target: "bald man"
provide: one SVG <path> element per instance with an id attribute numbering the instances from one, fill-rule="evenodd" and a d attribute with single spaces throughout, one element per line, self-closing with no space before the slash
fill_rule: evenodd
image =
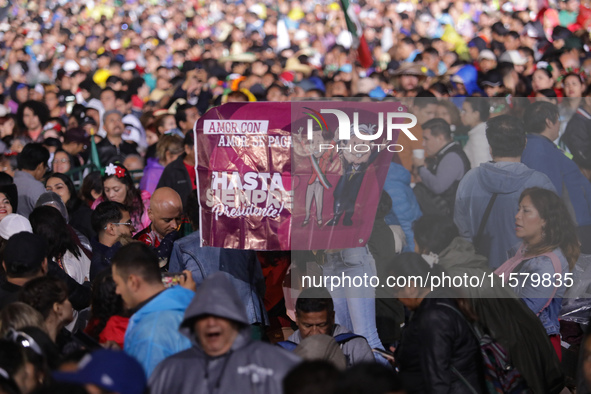
<path id="1" fill-rule="evenodd" d="M 150 207 L 148 210 L 148 216 L 151 221 L 150 226 L 136 234 L 134 238 L 152 247 L 158 255 L 161 270 L 167 270 L 168 266 L 168 262 L 171 254 L 174 241 L 179 237 L 179 231 L 182 221 L 183 204 L 180 196 L 174 189 L 167 187 L 163 187 L 155 190 L 150 201 Z"/>

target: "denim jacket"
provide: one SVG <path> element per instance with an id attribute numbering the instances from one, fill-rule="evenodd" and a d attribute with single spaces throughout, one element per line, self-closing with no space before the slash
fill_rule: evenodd
<path id="1" fill-rule="evenodd" d="M 562 280 L 561 286 L 557 288 L 555 293 L 553 284 L 557 283 L 554 274 L 556 273 L 553 265 L 551 259 L 546 256 L 537 256 L 525 261 L 518 266 L 513 272 L 518 273 L 530 273 L 529 277 L 518 275 L 518 285 L 512 289 L 540 319 L 548 335 L 560 334 L 560 326 L 558 318 L 562 303 L 562 299 L 566 291 L 566 278 L 565 274 L 570 271 L 567 261 L 561 250 L 557 248 L 553 252 L 560 260 L 562 270 L 561 274 Z M 546 282 L 549 286 L 544 285 L 543 281 L 538 284 L 538 278 L 543 280 L 543 274 L 549 274 L 552 278 L 552 282 Z M 547 308 L 544 308 L 548 300 L 554 294 L 553 298 Z"/>
<path id="2" fill-rule="evenodd" d="M 202 284 L 205 278 L 214 273 L 220 271 L 225 273 L 231 281 L 246 306 L 246 312 L 251 324 L 259 323 L 268 326 L 268 317 L 263 302 L 263 298 L 265 291 L 265 284 L 261 266 L 254 251 L 218 248 L 214 247 L 200 246 L 200 232 L 196 231 L 174 243 L 169 263 L 169 272 L 180 272 L 186 269 L 190 271 L 198 287 Z"/>

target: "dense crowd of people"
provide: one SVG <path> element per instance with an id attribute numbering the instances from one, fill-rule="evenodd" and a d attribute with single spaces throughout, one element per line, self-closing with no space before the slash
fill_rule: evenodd
<path id="1" fill-rule="evenodd" d="M 565 389 L 591 393 L 591 342 L 587 333 L 589 314 L 578 320 L 563 318 L 569 275 L 585 269 L 584 259 L 591 251 L 591 5 L 582 0 L 538 1 L 312 1 L 183 1 L 106 0 L 95 2 L 41 0 L 36 2 L 2 2 L 0 12 L 0 392 L 11 393 L 328 393 L 485 393 L 501 383 L 506 392 L 558 393 Z M 230 102 L 348 99 L 402 102 L 417 119 L 414 142 L 402 133 L 397 142 L 405 148 L 392 157 L 368 245 L 340 250 L 279 252 L 200 247 L 194 127 L 208 109 Z M 292 277 L 311 265 L 323 275 L 368 275 L 414 277 L 404 287 L 351 289 L 297 288 Z M 427 278 L 444 273 L 491 278 L 489 287 L 429 288 Z M 510 362 L 491 376 L 491 357 L 482 357 L 491 342 Z M 338 225 L 324 223 L 319 206 L 309 199 L 304 226 Z"/>

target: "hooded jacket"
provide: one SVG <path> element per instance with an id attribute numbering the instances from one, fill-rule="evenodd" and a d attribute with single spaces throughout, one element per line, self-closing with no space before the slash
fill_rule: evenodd
<path id="1" fill-rule="evenodd" d="M 461 236 L 473 242 L 490 200 L 494 193 L 498 194 L 491 211 L 481 239 L 481 244 L 487 255 L 490 267 L 496 269 L 510 257 L 508 253 L 512 247 L 520 242 L 515 233 L 515 216 L 518 210 L 519 197 L 525 188 L 538 187 L 555 191 L 553 184 L 547 176 L 520 163 L 512 162 L 489 162 L 484 163 L 468 172 L 459 184 L 456 196 L 454 215 L 454 222 L 458 227 Z"/>
<path id="2" fill-rule="evenodd" d="M 388 225 L 400 225 L 404 232 L 407 244 L 402 251 L 409 252 L 414 250 L 414 233 L 412 227 L 413 223 L 422 216 L 421 210 L 414 194 L 410 186 L 411 180 L 410 172 L 400 165 L 395 163 L 390 163 L 388 174 L 384 185 L 384 189 L 392 199 L 392 207 L 390 212 L 386 215 L 385 220 Z"/>
<path id="3" fill-rule="evenodd" d="M 124 351 L 135 358 L 142 364 L 147 376 L 150 376 L 156 365 L 167 357 L 191 347 L 190 341 L 179 333 L 177 329 L 183 317 L 184 312 L 194 295 L 193 291 L 177 286 L 163 291 L 132 315 L 125 335 L 124 346 Z"/>
<path id="4" fill-rule="evenodd" d="M 187 309 L 179 331 L 192 341 L 193 346 L 189 349 L 170 357 L 158 365 L 149 381 L 151 394 L 234 393 L 248 394 L 253 393 L 278 394 L 282 393 L 282 380 L 289 370 L 299 362 L 300 358 L 285 350 L 268 344 L 252 340 L 250 336 L 249 322 L 243 304 L 229 279 L 222 273 L 217 272 L 208 277 L 198 289 L 194 299 Z M 224 318 L 236 323 L 240 327 L 230 349 L 226 354 L 216 357 L 211 357 L 205 353 L 196 336 L 193 327 L 197 318 L 210 315 Z"/>
<path id="5" fill-rule="evenodd" d="M 452 78 L 452 83 L 461 80 L 467 92 L 467 96 L 471 96 L 475 93 L 483 94 L 477 82 L 478 76 L 478 72 L 473 65 L 466 65 L 461 68 L 458 71 Z"/>
<path id="6" fill-rule="evenodd" d="M 549 177 L 560 196 L 564 198 L 566 193 L 574 212 L 575 223 L 579 226 L 591 225 L 591 184 L 580 171 L 576 164 L 565 155 L 554 143 L 544 136 L 532 134 L 527 134 L 527 144 L 522 156 L 522 162 L 529 167 L 545 174 Z"/>

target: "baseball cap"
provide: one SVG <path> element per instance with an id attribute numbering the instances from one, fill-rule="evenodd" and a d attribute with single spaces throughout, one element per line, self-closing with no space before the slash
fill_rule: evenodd
<path id="1" fill-rule="evenodd" d="M 495 33 L 502 36 L 506 35 L 510 32 L 509 31 L 501 22 L 497 22 L 493 24 L 491 28 L 493 32 L 494 33 Z"/>
<path id="2" fill-rule="evenodd" d="M 15 234 L 22 232 L 27 232 L 32 233 L 32 228 L 30 223 L 28 219 L 21 215 L 15 214 L 9 214 L 0 221 L 0 235 L 3 239 L 8 240 Z"/>
<path id="3" fill-rule="evenodd" d="M 501 74 L 496 71 L 493 70 L 486 73 L 481 81 L 481 85 L 484 86 L 489 86 L 494 87 L 501 86 L 502 84 L 502 79 Z"/>
<path id="4" fill-rule="evenodd" d="M 6 272 L 8 276 L 18 277 L 24 274 L 33 273 L 41 269 L 42 263 L 46 256 L 47 243 L 43 237 L 32 233 L 26 230 L 17 233 L 11 236 L 6 243 L 3 259 L 5 264 Z M 21 228 L 26 226 L 25 222 L 20 221 Z M 1 225 L 8 217 L 8 216 L 3 219 Z M 23 217 L 24 220 L 28 221 Z"/>
<path id="5" fill-rule="evenodd" d="M 522 56 L 520 52 L 517 50 L 509 50 L 504 53 L 500 56 L 499 61 L 502 62 L 511 63 L 515 65 L 525 65 L 527 62 L 526 58 Z"/>
<path id="6" fill-rule="evenodd" d="M 479 53 L 478 60 L 484 60 L 482 59 L 489 60 L 494 60 L 496 61 L 497 59 L 495 55 L 492 51 L 488 49 L 484 49 Z"/>
<path id="7" fill-rule="evenodd" d="M 111 392 L 116 392 L 120 394 L 142 394 L 146 387 L 146 376 L 142 366 L 135 359 L 123 352 L 104 349 L 97 351 L 84 357 L 80 362 L 78 366 L 78 371 L 74 372 L 57 372 L 53 374 L 54 379 L 58 381 L 82 384 L 93 384 Z"/>
<path id="8" fill-rule="evenodd" d="M 475 47 L 480 51 L 486 49 L 487 45 L 485 41 L 480 37 L 475 37 L 468 43 L 468 47 L 470 48 Z"/>

